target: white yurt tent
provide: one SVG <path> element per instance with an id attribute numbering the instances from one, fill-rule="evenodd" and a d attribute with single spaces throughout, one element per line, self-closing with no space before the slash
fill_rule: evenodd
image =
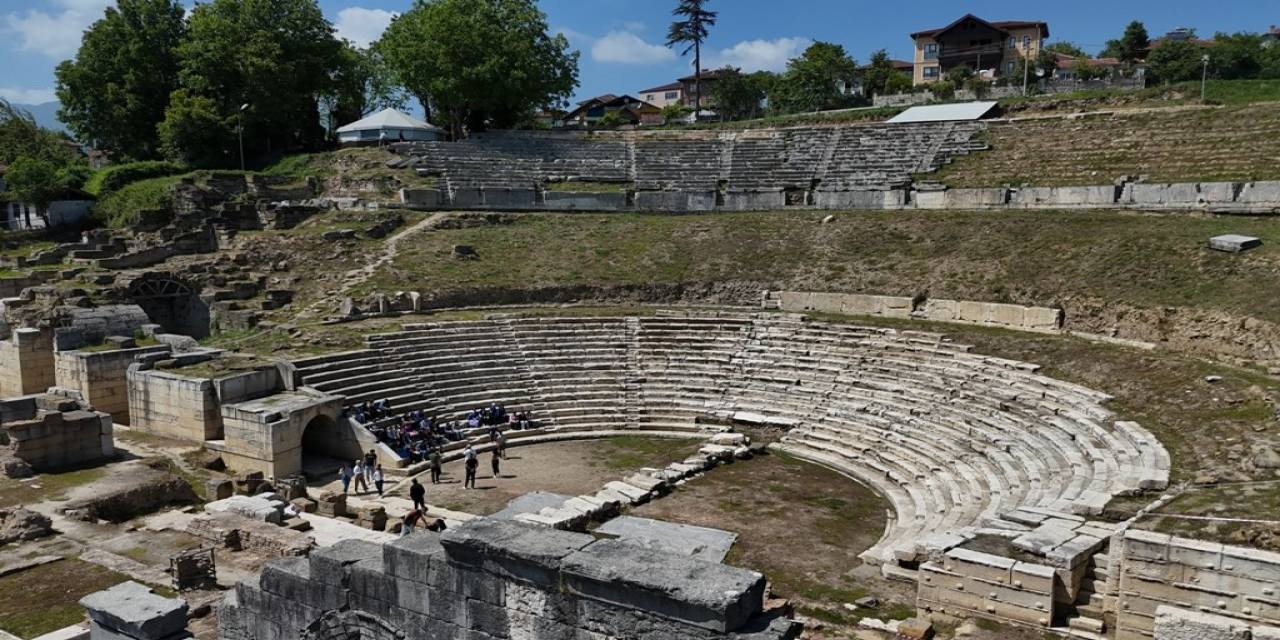
<path id="1" fill-rule="evenodd" d="M 340 144 L 374 144 L 384 139 L 389 143 L 398 142 L 402 136 L 404 141 L 434 141 L 443 139 L 445 133 L 440 128 L 407 115 L 393 108 L 388 108 L 360 120 L 340 127 L 337 131 Z"/>

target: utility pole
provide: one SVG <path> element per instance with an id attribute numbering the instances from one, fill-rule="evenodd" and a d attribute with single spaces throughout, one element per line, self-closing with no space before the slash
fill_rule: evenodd
<path id="1" fill-rule="evenodd" d="M 240 170 L 245 172 L 245 161 L 243 139 L 243 114 L 250 107 L 249 103 L 245 103 L 240 106 L 237 113 L 237 125 L 239 141 L 239 148 Z"/>
<path id="2" fill-rule="evenodd" d="M 1201 101 L 1204 102 L 1206 98 L 1207 80 L 1207 67 L 1210 61 L 1210 55 L 1206 54 L 1202 56 L 1203 69 L 1202 74 L 1202 82 Z"/>
<path id="3" fill-rule="evenodd" d="M 1029 66 L 1030 62 L 1029 57 L 1030 51 L 1030 47 L 1029 43 L 1024 43 L 1023 52 L 1024 73 L 1022 94 L 1025 98 L 1028 94 Z"/>

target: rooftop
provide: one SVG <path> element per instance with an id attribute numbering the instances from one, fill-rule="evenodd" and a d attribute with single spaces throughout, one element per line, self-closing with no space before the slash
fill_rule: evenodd
<path id="1" fill-rule="evenodd" d="M 919 31 L 911 34 L 912 38 L 937 36 L 958 26 L 968 20 L 975 20 L 999 31 L 1007 31 L 1015 29 L 1034 28 L 1039 27 L 1042 37 L 1049 37 L 1048 23 L 1043 21 L 1012 20 L 1000 21 L 987 21 L 973 14 L 967 14 L 944 27 Z"/>
<path id="2" fill-rule="evenodd" d="M 678 81 L 651 88 L 641 90 L 640 93 L 652 93 L 682 89 L 683 85 L 681 82 Z"/>

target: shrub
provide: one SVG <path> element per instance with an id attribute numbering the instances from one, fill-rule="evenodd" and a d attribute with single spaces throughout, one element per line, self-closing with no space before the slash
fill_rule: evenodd
<path id="1" fill-rule="evenodd" d="M 950 99 L 954 97 L 956 85 L 948 80 L 943 80 L 932 83 L 929 87 L 936 98 L 944 100 Z"/>
<path id="2" fill-rule="evenodd" d="M 104 167 L 94 172 L 84 184 L 84 191 L 100 198 L 105 197 L 131 183 L 153 178 L 176 175 L 188 171 L 182 165 L 167 161 L 140 161 Z"/>
<path id="3" fill-rule="evenodd" d="M 172 196 L 170 188 L 179 181 L 179 176 L 166 176 L 133 182 L 100 199 L 93 209 L 95 217 L 111 228 L 124 228 L 141 222 L 156 223 L 163 223 L 172 217 Z"/>

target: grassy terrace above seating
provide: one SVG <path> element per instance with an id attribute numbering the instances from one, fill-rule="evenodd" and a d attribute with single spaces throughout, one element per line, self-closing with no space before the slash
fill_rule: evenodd
<path id="1" fill-rule="evenodd" d="M 1280 298 L 1257 294 L 1273 284 L 1280 261 L 1280 234 L 1273 221 L 1257 218 L 1220 218 L 1079 211 L 1008 213 L 933 212 L 837 213 L 834 224 L 820 224 L 826 213 L 795 212 L 674 216 L 630 214 L 514 215 L 507 224 L 422 232 L 405 238 L 395 259 L 378 270 L 357 292 L 444 291 L 489 287 L 527 288 L 586 284 L 719 283 L 740 287 L 859 292 L 910 296 L 927 291 L 931 297 L 1045 305 L 1072 300 L 1099 299 L 1149 307 L 1181 306 L 1246 315 L 1280 322 Z M 1204 248 L 1208 237 L 1224 233 L 1240 233 L 1262 237 L 1263 247 L 1242 255 L 1221 254 Z M 461 261 L 451 256 L 454 244 L 474 246 L 480 259 Z"/>
<path id="2" fill-rule="evenodd" d="M 1148 182 L 1245 181 L 1280 179 L 1280 168 L 1275 151 L 1280 142 L 1280 103 L 1266 103 L 1224 106 L 1190 106 L 1176 110 L 1123 112 L 1072 119 L 1044 118 L 993 124 L 978 136 L 990 145 L 990 150 L 956 158 L 952 164 L 922 179 L 941 182 L 954 187 L 1107 185 L 1122 175 L 1145 176 Z"/>

